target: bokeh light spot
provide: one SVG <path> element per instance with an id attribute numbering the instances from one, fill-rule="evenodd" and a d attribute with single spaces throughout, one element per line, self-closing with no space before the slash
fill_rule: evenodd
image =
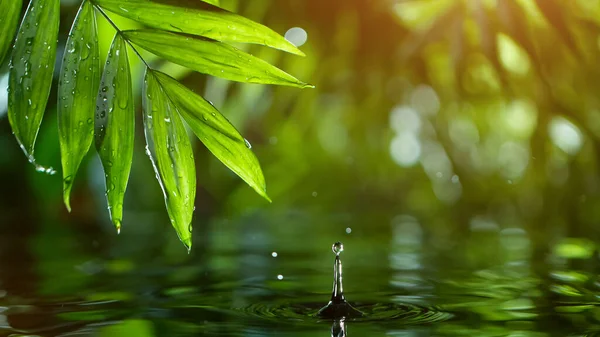
<path id="1" fill-rule="evenodd" d="M 396 132 L 400 133 L 407 132 L 416 133 L 420 130 L 421 126 L 421 120 L 419 114 L 413 108 L 406 106 L 398 106 L 391 111 L 390 118 L 390 125 Z"/>
<path id="2" fill-rule="evenodd" d="M 526 75 L 529 71 L 531 66 L 529 57 L 525 51 L 507 35 L 503 34 L 499 34 L 497 40 L 498 49 L 499 51 L 500 61 L 503 67 L 508 71 L 518 75 Z"/>
<path id="3" fill-rule="evenodd" d="M 437 114 L 440 108 L 440 102 L 437 94 L 434 89 L 429 86 L 423 85 L 418 85 L 414 90 L 411 95 L 411 105 L 418 111 L 427 116 L 432 116 Z"/>
<path id="4" fill-rule="evenodd" d="M 537 117 L 538 113 L 536 105 L 529 100 L 522 99 L 524 100 L 516 100 L 510 103 L 507 108 L 505 113 L 501 114 L 504 118 L 504 123 L 509 132 L 515 137 L 522 139 L 528 139 L 533 133 L 537 125 Z"/>
<path id="5" fill-rule="evenodd" d="M 398 135 L 392 140 L 390 148 L 391 157 L 397 164 L 403 167 L 408 167 L 412 166 L 417 163 L 420 157 L 421 153 L 421 145 L 419 141 L 416 136 L 410 133 L 403 133 Z"/>
<path id="6" fill-rule="evenodd" d="M 303 45 L 307 42 L 308 36 L 307 32 L 303 29 L 298 27 L 294 27 L 294 28 L 289 29 L 285 34 L 284 38 L 297 47 L 299 47 Z"/>
<path id="7" fill-rule="evenodd" d="M 564 117 L 555 117 L 549 122 L 548 129 L 549 135 L 552 141 L 558 148 L 571 155 L 577 154 L 583 144 L 583 137 L 579 128 Z"/>
<path id="8" fill-rule="evenodd" d="M 510 141 L 502 144 L 498 153 L 498 164 L 504 177 L 511 179 L 516 179 L 522 177 L 527 167 L 528 167 L 530 154 L 528 149 L 523 145 Z"/>

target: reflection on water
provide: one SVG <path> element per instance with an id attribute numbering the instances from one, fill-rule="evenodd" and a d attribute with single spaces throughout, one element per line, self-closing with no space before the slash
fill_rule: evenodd
<path id="1" fill-rule="evenodd" d="M 74 230 L 57 223 L 39 225 L 35 232 L 25 237 L 2 236 L 0 250 L 0 336 L 19 335 L 50 336 L 98 335 L 103 336 L 408 336 L 434 335 L 439 336 L 546 336 L 597 333 L 600 329 L 600 288 L 595 243 L 586 239 L 562 239 L 550 245 L 545 259 L 537 262 L 531 258 L 534 249 L 526 231 L 519 229 L 500 229 L 488 220 L 473 220 L 460 245 L 449 251 L 441 243 L 444 239 L 427 230 L 428 226 L 409 216 L 390 216 L 386 231 L 382 225 L 376 232 L 368 232 L 370 216 L 329 226 L 336 229 L 311 236 L 312 231 L 293 228 L 301 223 L 309 223 L 316 228 L 325 223 L 307 214 L 299 221 L 298 216 L 274 213 L 243 217 L 235 221 L 214 220 L 202 233 L 208 243 L 187 256 L 178 245 L 174 250 L 158 250 L 141 242 L 137 249 L 124 256 L 119 252 L 131 246 L 128 235 L 86 238 L 85 230 Z M 334 293 L 330 294 L 332 254 L 328 249 L 330 237 L 343 237 L 346 245 L 343 255 L 345 268 L 344 289 L 350 304 L 363 315 L 342 317 L 318 316 L 318 312 L 329 299 L 337 301 L 342 298 L 340 255 L 336 255 Z M 287 222 L 291 234 L 273 237 L 271 225 Z M 353 228 L 352 234 L 345 233 L 348 226 Z"/>
<path id="2" fill-rule="evenodd" d="M 338 319 L 340 320 L 335 320 L 332 326 L 331 331 L 331 337 L 346 337 L 347 335 L 346 331 L 345 320 L 343 319 Z"/>

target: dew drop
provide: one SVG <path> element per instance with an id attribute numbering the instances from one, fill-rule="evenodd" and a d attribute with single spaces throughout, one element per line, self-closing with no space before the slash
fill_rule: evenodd
<path id="1" fill-rule="evenodd" d="M 114 220 L 114 222 L 117 232 L 117 234 L 120 234 L 121 228 L 121 221 L 119 220 Z"/>
<path id="2" fill-rule="evenodd" d="M 246 139 L 244 139 L 246 147 L 249 149 L 252 149 L 252 146 L 250 142 Z"/>

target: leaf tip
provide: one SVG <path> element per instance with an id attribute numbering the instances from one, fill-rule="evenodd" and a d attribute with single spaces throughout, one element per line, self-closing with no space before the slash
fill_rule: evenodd
<path id="1" fill-rule="evenodd" d="M 299 49 L 297 48 L 295 48 L 294 53 L 295 55 L 303 57 L 306 57 L 306 54 Z"/>
<path id="2" fill-rule="evenodd" d="M 71 212 L 70 197 L 73 181 L 72 176 L 68 176 L 63 179 L 63 197 L 64 203 L 69 213 Z"/>
<path id="3" fill-rule="evenodd" d="M 120 219 L 116 219 L 114 220 L 113 221 L 113 222 L 117 231 L 118 236 L 119 235 L 121 231 L 121 221 Z"/>
<path id="4" fill-rule="evenodd" d="M 272 201 L 270 197 L 268 195 L 265 188 L 260 190 L 256 190 L 259 194 L 261 196 L 267 201 L 270 203 L 272 203 Z"/>
<path id="5" fill-rule="evenodd" d="M 71 213 L 72 209 L 71 208 L 69 197 L 70 196 L 65 193 L 63 197 L 64 199 L 64 203 L 66 208 L 69 213 Z"/>
<path id="6" fill-rule="evenodd" d="M 184 239 L 183 237 L 181 240 L 187 250 L 188 254 L 192 253 L 191 252 L 192 245 L 192 241 L 191 236 Z"/>

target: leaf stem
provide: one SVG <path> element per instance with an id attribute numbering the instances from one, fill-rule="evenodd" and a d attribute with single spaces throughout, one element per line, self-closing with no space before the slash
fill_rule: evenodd
<path id="1" fill-rule="evenodd" d="M 91 1 L 95 9 L 102 14 L 102 15 L 111 25 L 116 31 L 126 42 L 131 48 L 141 61 L 144 63 L 146 67 L 151 69 L 147 62 L 145 60 L 141 55 L 134 45 L 122 34 L 122 32 L 102 8 L 98 5 L 92 1 Z"/>

